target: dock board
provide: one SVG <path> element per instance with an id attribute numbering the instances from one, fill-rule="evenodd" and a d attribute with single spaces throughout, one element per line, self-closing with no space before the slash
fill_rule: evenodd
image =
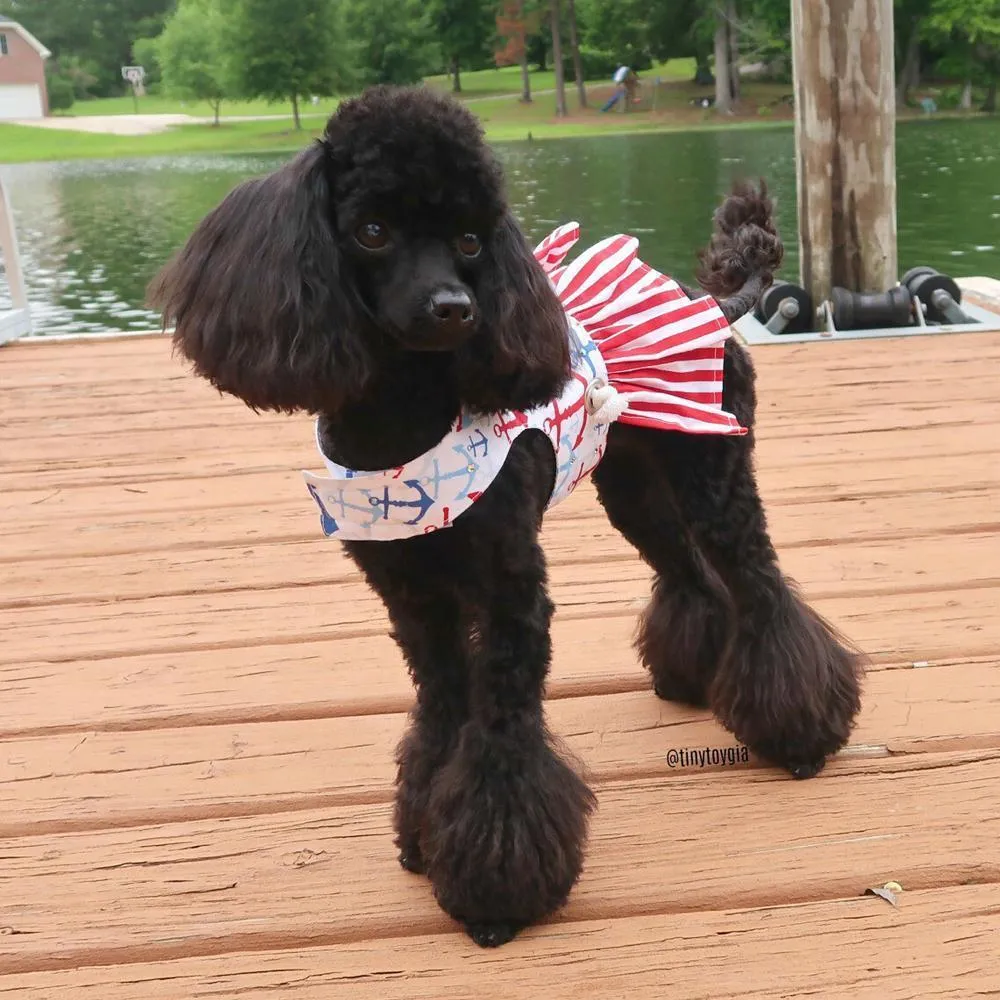
<path id="1" fill-rule="evenodd" d="M 233 1000 L 266 995 L 292 1000 L 419 1000 L 552 997 L 704 1000 L 824 997 L 911 1000 L 999 995 L 1000 968 L 1000 334 L 771 347 L 755 351 L 759 375 L 758 472 L 781 562 L 816 605 L 872 657 L 862 715 L 850 746 L 818 778 L 801 784 L 753 760 L 733 766 L 672 766 L 671 750 L 735 746 L 709 715 L 657 701 L 630 645 L 650 572 L 608 527 L 588 485 L 555 510 L 543 529 L 557 611 L 548 719 L 589 768 L 599 798 L 585 873 L 564 912 L 494 953 L 477 949 L 435 905 L 427 883 L 398 869 L 390 825 L 394 750 L 413 692 L 381 607 L 335 544 L 324 539 L 298 470 L 316 466 L 309 418 L 257 416 L 187 374 L 163 337 L 6 345 L 0 358 L 0 1000 Z M 896 907 L 864 890 L 893 880 L 904 886 Z"/>

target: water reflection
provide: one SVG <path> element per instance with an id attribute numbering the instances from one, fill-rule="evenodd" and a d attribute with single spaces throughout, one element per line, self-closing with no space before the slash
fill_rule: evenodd
<path id="1" fill-rule="evenodd" d="M 286 155 L 196 156 L 118 161 L 33 164 L 0 167 L 13 204 L 36 330 L 48 334 L 155 328 L 158 317 L 143 307 L 144 289 L 154 272 L 183 241 L 199 219 L 241 180 L 279 167 Z M 557 225 L 573 218 L 582 224 L 584 241 L 591 242 L 621 230 L 640 236 L 643 255 L 654 265 L 687 280 L 693 275 L 696 251 L 708 238 L 713 210 L 735 176 L 767 177 L 777 198 L 782 232 L 795 234 L 794 140 L 790 129 L 769 129 L 580 139 L 501 145 L 512 202 L 531 239 L 539 239 Z M 900 260 L 902 268 L 925 262 L 955 275 L 1000 274 L 1000 121 L 914 123 L 900 127 L 898 159 Z M 785 275 L 794 280 L 798 272 L 795 239 L 788 240 Z"/>

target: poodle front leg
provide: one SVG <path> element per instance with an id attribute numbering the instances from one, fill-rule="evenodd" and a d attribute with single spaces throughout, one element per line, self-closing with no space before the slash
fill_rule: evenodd
<path id="1" fill-rule="evenodd" d="M 400 865 L 417 875 L 427 872 L 421 842 L 424 838 L 427 806 L 434 776 L 455 748 L 461 727 L 467 716 L 468 652 L 464 630 L 459 627 L 461 616 L 458 607 L 445 599 L 431 605 L 413 603 L 404 610 L 395 601 L 392 614 L 395 638 L 403 651 L 416 684 L 416 704 L 410 714 L 410 725 L 397 750 L 397 783 L 393 819 Z"/>
<path id="2" fill-rule="evenodd" d="M 507 942 L 521 929 L 549 915 L 565 903 L 582 869 L 588 817 L 596 802 L 584 782 L 556 750 L 543 722 L 542 695 L 551 653 L 549 627 L 553 608 L 546 591 L 544 558 L 532 525 L 510 524 L 495 534 L 482 564 L 490 582 L 470 684 L 470 719 L 462 728 L 455 752 L 435 776 L 428 811 L 424 855 L 437 899 L 446 912 L 462 923 L 476 943 L 490 948 Z"/>
<path id="3" fill-rule="evenodd" d="M 415 685 L 416 699 L 406 732 L 396 751 L 397 775 L 393 821 L 401 867 L 419 875 L 426 871 L 421 845 L 433 776 L 456 747 L 460 730 L 468 715 L 468 688 L 470 657 L 468 616 L 456 592 L 461 586 L 449 573 L 446 546 L 432 539 L 423 540 L 419 551 L 397 543 L 366 543 L 348 546 L 348 551 L 385 604 L 392 627 L 392 634 L 403 655 Z"/>

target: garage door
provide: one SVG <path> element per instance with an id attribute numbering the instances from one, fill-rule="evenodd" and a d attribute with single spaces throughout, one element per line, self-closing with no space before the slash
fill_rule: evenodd
<path id="1" fill-rule="evenodd" d="M 41 93 L 39 87 L 35 84 L 0 84 L 0 120 L 21 119 L 34 119 L 43 118 Z"/>

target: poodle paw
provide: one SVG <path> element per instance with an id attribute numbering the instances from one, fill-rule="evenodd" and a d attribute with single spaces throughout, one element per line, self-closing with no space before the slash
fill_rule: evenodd
<path id="1" fill-rule="evenodd" d="M 470 938 L 479 946 L 483 948 L 497 948 L 513 940 L 521 928 L 518 924 L 510 922 L 493 922 L 489 923 L 466 923 L 466 931 Z"/>
<path id="2" fill-rule="evenodd" d="M 826 761 L 847 743 L 860 707 L 861 657 L 847 648 L 828 624 L 798 599 L 788 594 L 784 605 L 765 626 L 747 634 L 737 646 L 731 663 L 716 679 L 710 702 L 719 720 L 758 757 L 785 768 L 796 779 L 812 778 L 823 770 Z"/>
<path id="3" fill-rule="evenodd" d="M 594 796 L 574 770 L 554 752 L 544 734 L 536 728 L 513 728 L 505 733 L 495 733 L 470 722 L 463 731 L 457 751 L 435 778 L 425 817 L 425 836 L 421 846 L 436 898 L 443 910 L 466 927 L 475 941 L 490 948 L 507 942 L 517 931 L 548 916 L 565 903 L 582 870 L 588 818 L 595 804 Z"/>
<path id="4" fill-rule="evenodd" d="M 732 632 L 729 610 L 723 602 L 707 593 L 691 589 L 681 590 L 659 579 L 654 587 L 653 594 L 640 622 L 636 643 L 639 654 L 651 676 L 655 693 L 660 699 L 699 708 L 707 708 L 709 704 L 709 686 L 724 656 L 728 639 Z"/>
<path id="5" fill-rule="evenodd" d="M 401 849 L 398 858 L 399 864 L 406 871 L 418 875 L 426 875 L 426 865 L 418 847 L 411 847 L 409 848 Z"/>
<path id="6" fill-rule="evenodd" d="M 692 681 L 684 676 L 672 676 L 661 672 L 654 680 L 653 690 L 657 697 L 662 700 L 699 709 L 705 709 L 710 706 L 704 683 Z"/>

